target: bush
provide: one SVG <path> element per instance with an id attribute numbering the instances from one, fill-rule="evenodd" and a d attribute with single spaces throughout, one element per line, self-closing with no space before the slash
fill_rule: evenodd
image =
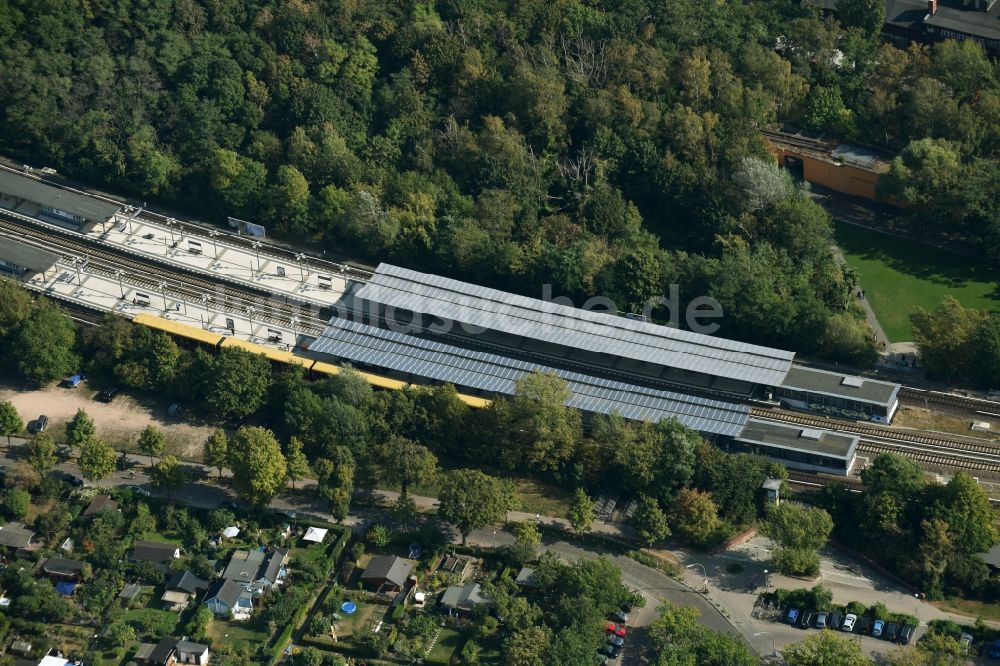
<path id="1" fill-rule="evenodd" d="M 4 499 L 4 508 L 7 516 L 14 520 L 20 520 L 26 515 L 30 505 L 30 494 L 23 489 L 15 488 L 8 491 Z"/>
<path id="2" fill-rule="evenodd" d="M 818 553 L 809 549 L 787 548 L 777 548 L 774 552 L 772 561 L 776 570 L 786 575 L 808 577 L 814 577 L 819 574 L 820 562 Z"/>
<path id="3" fill-rule="evenodd" d="M 854 614 L 860 617 L 865 615 L 867 608 L 862 602 L 852 601 L 846 607 L 846 612 L 850 614 Z"/>
<path id="4" fill-rule="evenodd" d="M 404 604 L 397 604 L 393 609 L 391 613 L 390 619 L 394 622 L 398 622 L 403 616 L 405 609 Z"/>

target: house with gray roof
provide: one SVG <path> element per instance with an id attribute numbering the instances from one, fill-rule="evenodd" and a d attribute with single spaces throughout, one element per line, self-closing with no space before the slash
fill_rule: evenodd
<path id="1" fill-rule="evenodd" d="M 233 579 L 224 579 L 215 582 L 209 590 L 204 602 L 215 615 L 240 620 L 247 620 L 251 615 L 254 607 L 253 594 L 248 584 L 242 583 Z"/>
<path id="2" fill-rule="evenodd" d="M 26 547 L 31 544 L 35 534 L 33 531 L 29 530 L 21 523 L 10 522 L 0 528 L 0 545 L 11 550 L 18 550 Z"/>
<path id="3" fill-rule="evenodd" d="M 367 588 L 377 591 L 383 592 L 400 590 L 405 586 L 413 566 L 405 559 L 394 556 L 374 556 L 360 577 L 361 581 Z"/>
<path id="4" fill-rule="evenodd" d="M 449 615 L 470 615 L 479 607 L 485 607 L 493 603 L 489 598 L 482 595 L 482 590 L 479 583 L 471 582 L 463 586 L 449 586 L 443 595 L 440 603 L 443 608 L 447 609 Z"/>

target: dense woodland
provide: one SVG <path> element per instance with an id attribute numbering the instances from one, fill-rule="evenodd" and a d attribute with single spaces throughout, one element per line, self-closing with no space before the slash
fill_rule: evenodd
<path id="1" fill-rule="evenodd" d="M 681 302 L 709 293 L 725 306 L 721 334 L 864 364 L 873 359 L 869 332 L 856 316 L 850 299 L 856 278 L 828 256 L 829 217 L 774 168 L 759 129 L 790 122 L 903 153 L 885 189 L 911 204 L 921 224 L 966 234 L 997 255 L 1000 101 L 996 65 L 971 41 L 900 50 L 880 43 L 878 3 L 844 0 L 840 11 L 847 29 L 804 2 L 779 0 L 752 3 L 687 0 L 356 2 L 244 0 L 14 0 L 0 5 L 0 151 L 124 193 L 162 202 L 215 222 L 230 214 L 266 224 L 274 235 L 372 259 L 387 259 L 539 296 L 542 282 L 569 296 L 608 294 L 622 310 L 639 311 L 651 296 L 667 295 L 671 283 L 681 284 Z"/>

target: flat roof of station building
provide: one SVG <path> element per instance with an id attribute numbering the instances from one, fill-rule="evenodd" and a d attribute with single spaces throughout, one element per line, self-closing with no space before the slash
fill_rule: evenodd
<path id="1" fill-rule="evenodd" d="M 835 397 L 840 397 L 860 402 L 872 403 L 890 407 L 896 400 L 901 385 L 867 378 L 794 365 L 792 365 L 780 387 Z"/>
<path id="2" fill-rule="evenodd" d="M 74 214 L 93 222 L 104 222 L 110 219 L 122 208 L 123 204 L 114 203 L 79 193 L 53 185 L 32 177 L 0 168 L 0 194 L 25 200 Z"/>
<path id="3" fill-rule="evenodd" d="M 790 425 L 753 419 L 749 419 L 743 430 L 736 439 L 742 442 L 774 447 L 847 460 L 854 458 L 860 437 L 856 435 L 826 430 L 813 429 Z"/>
<path id="4" fill-rule="evenodd" d="M 484 287 L 383 263 L 356 295 L 358 299 L 523 338 L 529 341 L 523 348 L 531 352 L 530 343 L 580 350 L 579 357 L 585 359 L 596 354 L 667 367 L 686 374 L 689 383 L 697 374 L 762 385 L 780 385 L 792 364 L 794 353 L 681 330 L 600 312 L 594 312 Z"/>

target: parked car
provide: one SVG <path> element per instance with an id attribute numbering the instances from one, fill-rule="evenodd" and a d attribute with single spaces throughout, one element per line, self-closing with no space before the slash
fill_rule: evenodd
<path id="1" fill-rule="evenodd" d="M 598 655 L 600 655 L 611 658 L 615 657 L 617 654 L 613 646 L 607 644 L 598 649 Z"/>
<path id="2" fill-rule="evenodd" d="M 800 621 L 799 627 L 804 629 L 808 629 L 813 625 L 815 618 L 816 612 L 811 612 L 807 613 L 803 612 L 801 616 Z"/>
<path id="3" fill-rule="evenodd" d="M 79 373 L 72 375 L 64 380 L 64 384 L 66 388 L 76 388 L 85 378 L 83 374 Z"/>
<path id="4" fill-rule="evenodd" d="M 129 486 L 128 489 L 132 492 L 144 497 L 150 497 L 151 495 L 150 491 L 144 487 L 138 486 Z"/>
<path id="5" fill-rule="evenodd" d="M 971 651 L 972 645 L 974 638 L 971 634 L 966 633 L 962 633 L 959 640 L 963 655 L 964 654 L 969 654 Z"/>
<path id="6" fill-rule="evenodd" d="M 625 644 L 624 638 L 617 636 L 608 636 L 608 643 L 614 647 L 619 650 L 623 648 Z"/>
<path id="7" fill-rule="evenodd" d="M 622 637 L 626 636 L 626 630 L 624 626 L 614 623 L 608 623 L 606 627 L 605 631 L 609 634 Z"/>
<path id="8" fill-rule="evenodd" d="M 168 406 L 167 411 L 167 415 L 171 417 L 175 417 L 181 415 L 184 410 L 183 404 L 179 402 L 175 402 Z"/>
<path id="9" fill-rule="evenodd" d="M 627 622 L 629 618 L 628 614 L 620 610 L 613 613 L 609 616 L 611 620 L 623 625 Z"/>
<path id="10" fill-rule="evenodd" d="M 114 399 L 119 393 L 120 389 L 116 387 L 112 387 L 103 390 L 97 394 L 97 400 L 101 402 L 107 403 L 111 403 Z"/>
<path id="11" fill-rule="evenodd" d="M 858 619 L 856 614 L 850 613 L 845 616 L 841 625 L 840 629 L 845 632 L 850 632 L 854 631 L 856 623 Z"/>
<path id="12" fill-rule="evenodd" d="M 899 627 L 900 626 L 893 622 L 887 622 L 883 630 L 883 633 L 881 637 L 886 640 L 894 642 L 897 639 Z"/>
<path id="13" fill-rule="evenodd" d="M 839 612 L 832 612 L 828 619 L 828 627 L 833 630 L 837 630 L 841 627 L 843 619 L 843 615 Z"/>
<path id="14" fill-rule="evenodd" d="M 878 638 L 881 637 L 884 630 L 885 624 L 884 620 L 876 619 L 872 622 L 871 629 L 871 636 Z"/>
<path id="15" fill-rule="evenodd" d="M 820 612 L 816 614 L 814 624 L 815 628 L 819 629 L 823 629 L 827 628 L 827 621 L 828 615 L 824 612 Z"/>
<path id="16" fill-rule="evenodd" d="M 897 638 L 897 642 L 902 645 L 908 645 L 914 637 L 915 627 L 912 625 L 906 624 L 901 627 Z"/>
<path id="17" fill-rule="evenodd" d="M 620 608 L 623 612 L 628 613 L 633 609 L 634 605 L 634 601 L 630 599 L 622 603 Z"/>
<path id="18" fill-rule="evenodd" d="M 990 658 L 996 659 L 1000 659 L 1000 639 L 995 639 L 990 645 L 988 649 L 988 654 Z"/>
<path id="19" fill-rule="evenodd" d="M 46 430 L 50 419 L 45 415 L 40 415 L 34 421 L 29 424 L 28 429 L 30 433 L 40 433 Z"/>
<path id="20" fill-rule="evenodd" d="M 855 633 L 862 634 L 870 634 L 871 626 L 872 621 L 868 618 L 863 617 L 859 617 L 856 622 Z"/>
<path id="21" fill-rule="evenodd" d="M 605 666 L 609 660 L 608 656 L 598 653 L 595 659 L 595 663 L 598 666 Z"/>
<path id="22" fill-rule="evenodd" d="M 786 614 L 785 619 L 786 622 L 791 625 L 795 625 L 799 617 L 800 613 L 799 608 L 789 608 Z"/>

